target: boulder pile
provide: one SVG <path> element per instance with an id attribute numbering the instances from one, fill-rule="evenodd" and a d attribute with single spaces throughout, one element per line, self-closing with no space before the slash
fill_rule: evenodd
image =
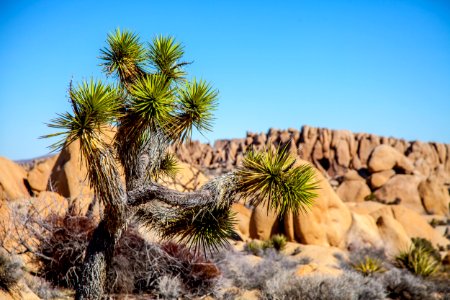
<path id="1" fill-rule="evenodd" d="M 383 247 L 392 255 L 408 248 L 413 237 L 423 237 L 442 249 L 449 246 L 448 229 L 450 172 L 450 144 L 427 143 L 382 137 L 370 134 L 357 134 L 344 130 L 333 130 L 304 126 L 300 131 L 292 129 L 284 130 L 271 129 L 266 133 L 256 134 L 248 132 L 245 139 L 217 140 L 213 146 L 196 142 L 180 145 L 173 149 L 181 162 L 181 171 L 176 179 L 167 178 L 162 181 L 169 186 L 182 191 L 196 189 L 213 177 L 238 167 L 247 149 L 286 145 L 291 153 L 298 157 L 297 164 L 310 164 L 316 168 L 316 177 L 320 183 L 319 195 L 310 211 L 302 214 L 288 214 L 281 218 L 264 207 L 253 208 L 240 203 L 234 204 L 233 209 L 237 214 L 237 230 L 243 239 L 267 239 L 275 233 L 283 233 L 290 242 L 344 249 L 349 249 L 368 246 Z M 8 204 L 32 199 L 37 207 L 51 207 L 51 199 L 60 203 L 64 198 L 84 209 L 92 202 L 93 194 L 86 181 L 86 170 L 80 162 L 80 156 L 76 142 L 57 155 L 35 161 L 25 166 L 0 157 L 0 214 L 5 221 Z M 438 220 L 441 227 L 434 228 L 429 223 Z"/>
<path id="2" fill-rule="evenodd" d="M 286 145 L 291 153 L 315 166 L 330 183 L 344 202 L 361 202 L 365 200 L 374 200 L 387 204 L 401 204 L 419 213 L 445 216 L 449 215 L 450 163 L 450 144 L 432 143 L 425 143 L 418 141 L 409 141 L 363 133 L 353 133 L 347 130 L 334 130 L 304 126 L 300 130 L 290 129 L 285 130 L 271 129 L 266 133 L 248 133 L 244 139 L 217 140 L 213 146 L 196 142 L 181 145 L 175 149 L 181 160 L 202 170 L 209 175 L 219 174 L 231 170 L 239 165 L 247 149 L 253 148 L 258 149 L 272 145 Z"/>

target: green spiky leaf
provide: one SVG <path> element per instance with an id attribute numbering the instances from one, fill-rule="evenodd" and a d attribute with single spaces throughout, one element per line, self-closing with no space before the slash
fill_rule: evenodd
<path id="1" fill-rule="evenodd" d="M 168 80 L 181 81 L 186 74 L 182 68 L 189 63 L 181 62 L 181 59 L 184 54 L 183 46 L 180 43 L 176 42 L 174 38 L 170 36 L 156 36 L 153 40 L 149 47 L 148 57 L 151 66 L 156 69 L 157 73 L 165 75 Z"/>
<path id="2" fill-rule="evenodd" d="M 213 112 L 217 106 L 218 91 L 213 89 L 210 84 L 202 80 L 197 81 L 195 78 L 192 82 L 188 82 L 178 93 L 177 104 L 179 112 L 177 113 L 176 120 L 173 127 L 173 133 L 183 141 L 191 137 L 193 127 L 200 131 L 212 131 Z"/>
<path id="3" fill-rule="evenodd" d="M 159 127 L 164 127 L 167 122 L 171 119 L 171 113 L 174 109 L 174 98 L 173 91 L 167 83 L 166 78 L 162 75 L 150 75 L 138 79 L 130 88 L 130 92 L 131 96 L 129 102 L 129 114 L 135 117 L 134 123 L 143 123 L 152 127 L 158 126 Z"/>
<path id="4" fill-rule="evenodd" d="M 235 236 L 234 226 L 236 222 L 234 214 L 227 208 L 218 207 L 212 208 L 204 208 L 181 209 L 173 207 L 167 208 L 154 205 L 148 205 L 140 208 L 136 214 L 137 219 L 150 228 L 156 230 L 163 239 L 174 239 L 189 246 L 189 248 L 197 251 L 212 252 L 228 245 L 229 239 Z"/>
<path id="5" fill-rule="evenodd" d="M 165 176 L 174 179 L 179 170 L 178 161 L 175 154 L 171 153 L 167 153 L 164 158 L 160 163 L 159 167 L 152 170 L 152 172 L 151 177 L 156 181 L 160 178 Z"/>
<path id="6" fill-rule="evenodd" d="M 52 120 L 48 127 L 55 128 L 62 130 L 62 131 L 44 136 L 46 138 L 50 137 L 61 136 L 62 138 L 50 147 L 54 150 L 59 150 L 64 147 L 79 139 L 81 148 L 86 155 L 95 150 L 104 146 L 104 140 L 105 132 L 109 130 L 111 125 L 120 115 L 120 110 L 122 103 L 123 93 L 118 89 L 112 86 L 103 84 L 101 81 L 94 81 L 92 78 L 89 82 L 84 81 L 74 89 L 71 87 L 69 93 L 73 111 L 60 114 L 58 118 Z"/>
<path id="7" fill-rule="evenodd" d="M 238 168 L 236 175 L 238 179 L 237 189 L 245 199 L 249 201 L 251 205 L 257 206 L 261 204 L 266 205 L 268 209 L 273 209 L 281 215 L 283 215 L 288 212 L 298 213 L 300 211 L 304 211 L 311 207 L 314 199 L 318 195 L 314 192 L 318 189 L 318 184 L 315 178 L 314 169 L 309 165 L 295 166 L 295 159 L 288 154 L 287 147 L 273 149 L 266 149 L 262 151 L 251 150 L 247 152 L 242 162 L 242 166 Z"/>
<path id="8" fill-rule="evenodd" d="M 137 35 L 127 30 L 122 31 L 118 28 L 115 32 L 108 34 L 107 40 L 108 46 L 101 50 L 101 58 L 104 62 L 101 64 L 106 72 L 109 74 L 116 74 L 123 84 L 127 85 L 133 82 L 135 78 L 142 76 L 144 73 L 143 68 L 143 64 L 147 57 L 147 52 L 143 45 L 140 43 Z"/>

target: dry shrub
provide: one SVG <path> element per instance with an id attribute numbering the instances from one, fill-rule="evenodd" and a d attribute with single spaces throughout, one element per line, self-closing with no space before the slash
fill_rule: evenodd
<path id="1" fill-rule="evenodd" d="M 275 299 L 279 300 L 298 299 L 312 300 L 316 299 L 329 300 L 363 299 L 380 300 L 385 299 L 385 294 L 383 286 L 376 281 L 361 275 L 355 272 L 345 272 L 341 275 L 337 277 L 328 275 L 315 275 L 299 277 L 294 276 L 286 272 L 282 272 L 278 276 L 274 276 L 266 282 L 265 287 L 262 292 L 263 299 Z"/>
<path id="2" fill-rule="evenodd" d="M 420 300 L 435 299 L 431 294 L 429 288 L 426 283 L 421 277 L 417 277 L 406 271 L 394 268 L 380 276 L 379 281 L 384 287 L 390 299 L 407 299 Z"/>
<path id="3" fill-rule="evenodd" d="M 88 217 L 70 214 L 63 216 L 52 214 L 46 219 L 46 226 L 49 234 L 37 236 L 39 242 L 36 251 L 39 255 L 35 257 L 39 266 L 39 275 L 57 286 L 68 288 L 73 288 L 78 280 L 84 257 L 84 252 L 91 237 L 93 232 L 97 225 L 94 219 Z"/>
<path id="4" fill-rule="evenodd" d="M 3 290 L 7 292 L 10 292 L 14 290 L 18 282 L 22 277 L 23 275 L 21 262 L 16 257 L 12 256 L 4 250 L 5 249 L 0 248 L 0 290 Z"/>
<path id="5" fill-rule="evenodd" d="M 112 263 L 107 275 L 107 292 L 113 294 L 143 293 L 158 294 L 160 289 L 168 286 L 159 279 L 165 276 L 171 278 L 178 277 L 181 283 L 180 288 L 184 290 L 183 294 L 200 295 L 212 293 L 220 273 L 219 269 L 203 255 L 192 252 L 185 246 L 173 243 L 167 243 L 160 245 L 147 242 L 140 235 L 134 226 L 130 225 L 123 234 L 116 247 Z M 94 230 L 98 223 L 93 217 L 78 215 L 74 213 L 69 213 L 64 216 L 50 215 L 44 222 L 40 222 L 46 229 L 47 234 L 40 234 L 36 237 L 38 241 L 37 246 L 34 252 L 36 261 L 39 267 L 39 275 L 58 287 L 71 288 L 75 287 L 81 275 L 81 268 L 84 258 L 84 253 Z"/>
<path id="6" fill-rule="evenodd" d="M 216 283 L 221 273 L 217 266 L 203 255 L 192 251 L 183 245 L 170 242 L 162 244 L 161 248 L 173 259 L 175 263 L 169 264 L 168 267 L 173 275 L 178 275 L 185 286 L 191 291 L 195 291 L 195 294 L 203 294 L 208 292 Z"/>

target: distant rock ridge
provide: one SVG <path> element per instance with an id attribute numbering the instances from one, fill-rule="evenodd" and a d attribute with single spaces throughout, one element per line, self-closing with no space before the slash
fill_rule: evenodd
<path id="1" fill-rule="evenodd" d="M 246 138 L 215 141 L 213 146 L 195 141 L 191 143 L 177 146 L 175 150 L 180 160 L 196 167 L 209 176 L 216 175 L 232 170 L 241 162 L 246 151 L 251 148 L 260 149 L 269 145 L 286 145 L 292 154 L 313 164 L 328 180 L 342 200 L 348 202 L 361 202 L 365 200 L 376 200 L 382 203 L 390 204 L 401 203 L 420 213 L 448 215 L 450 198 L 449 194 L 450 184 L 450 144 L 414 141 L 410 141 L 364 133 L 353 133 L 347 130 L 335 130 L 303 126 L 300 130 L 292 129 L 282 130 L 270 128 L 267 133 L 247 133 Z"/>
<path id="2" fill-rule="evenodd" d="M 313 163 L 328 179 L 345 174 L 348 170 L 356 170 L 364 174 L 368 168 L 368 161 L 373 150 L 380 145 L 389 145 L 411 161 L 414 170 L 427 177 L 436 171 L 436 168 L 442 168 L 446 174 L 450 175 L 450 144 L 414 141 L 408 141 L 391 137 L 384 137 L 373 134 L 363 133 L 354 133 L 348 130 L 334 130 L 326 128 L 318 128 L 305 125 L 299 130 L 290 128 L 286 130 L 270 128 L 267 133 L 254 133 L 248 132 L 245 138 L 217 140 L 213 146 L 195 141 L 190 144 L 184 144 L 177 147 L 176 152 L 182 161 L 194 165 L 200 166 L 204 169 L 225 171 L 231 169 L 241 161 L 244 153 L 249 147 L 259 148 L 269 144 L 289 143 L 290 152 L 297 154 L 303 159 Z"/>

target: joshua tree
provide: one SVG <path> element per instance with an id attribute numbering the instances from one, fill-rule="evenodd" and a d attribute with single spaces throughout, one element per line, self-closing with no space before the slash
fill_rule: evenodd
<path id="1" fill-rule="evenodd" d="M 118 29 L 107 36 L 107 47 L 101 50 L 101 58 L 104 71 L 119 80 L 116 85 L 89 80 L 69 89 L 69 95 L 72 111 L 61 114 L 48 125 L 61 131 L 45 137 L 61 136 L 60 140 L 51 146 L 55 149 L 61 149 L 79 139 L 82 162 L 86 164 L 89 184 L 104 207 L 104 216 L 95 230 L 86 252 L 81 278 L 76 291 L 76 299 L 100 299 L 104 294 L 106 271 L 111 261 L 116 244 L 128 222 L 133 218 L 160 233 L 161 237 L 174 239 L 181 243 L 185 243 L 197 251 L 211 251 L 227 244 L 227 240 L 233 233 L 233 217 L 230 211 L 231 203 L 244 198 L 252 206 L 263 204 L 281 214 L 306 210 L 312 204 L 317 186 L 313 177 L 314 171 L 308 166 L 296 166 L 294 160 L 283 147 L 269 148 L 263 151 L 248 151 L 241 166 L 234 171 L 212 180 L 196 192 L 182 193 L 158 184 L 158 178 L 164 174 L 172 174 L 176 165 L 175 157 L 167 150 L 171 144 L 189 141 L 194 126 L 198 131 L 211 130 L 213 117 L 212 112 L 216 107 L 218 92 L 207 82 L 195 79 L 187 80 L 185 68 L 189 63 L 183 61 L 184 48 L 171 37 L 158 36 L 148 45 L 142 44 L 136 34 Z"/>

